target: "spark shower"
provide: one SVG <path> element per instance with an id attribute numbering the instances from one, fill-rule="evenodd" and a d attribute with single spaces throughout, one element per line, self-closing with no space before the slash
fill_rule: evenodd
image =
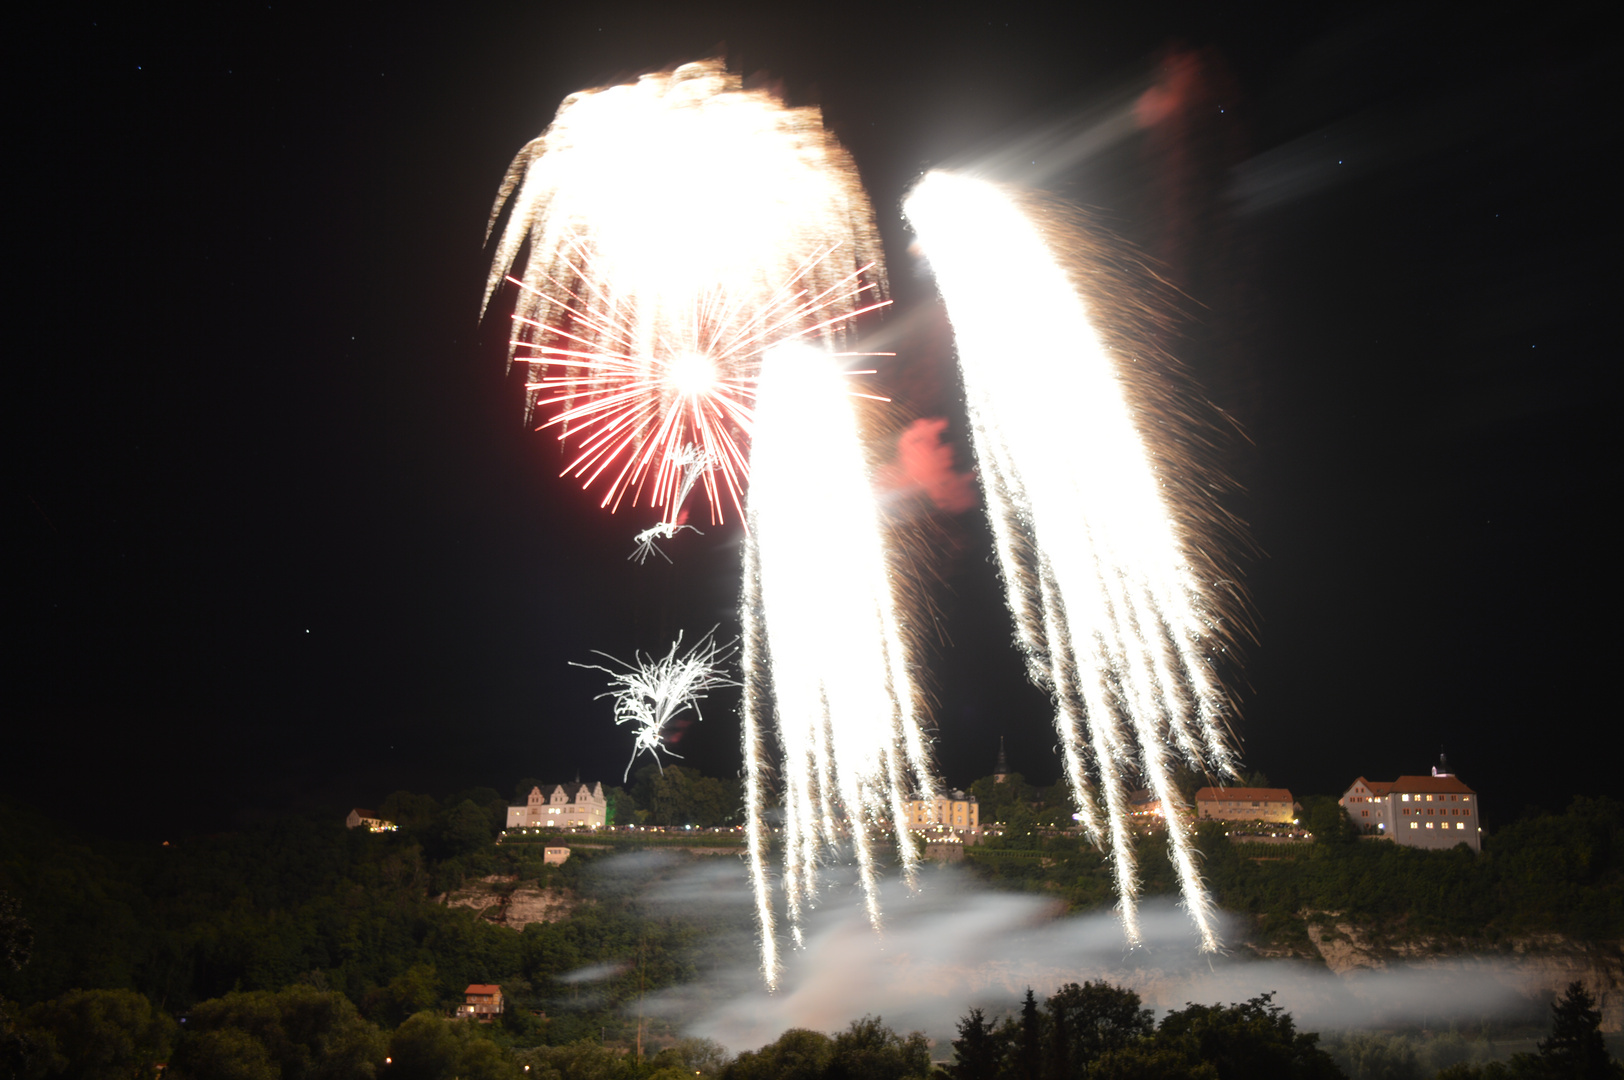
<path id="1" fill-rule="evenodd" d="M 780 881 L 790 940 L 799 947 L 803 912 L 818 900 L 820 865 L 850 847 L 870 922 L 879 929 L 877 836 L 907 832 L 907 801 L 935 796 L 926 720 L 914 676 L 921 659 L 897 585 L 901 568 L 876 506 L 856 398 L 864 396 L 838 349 L 857 316 L 884 305 L 885 279 L 871 211 L 851 160 L 810 108 L 790 108 L 709 60 L 566 98 L 549 128 L 515 157 L 491 215 L 511 210 L 494 255 L 485 304 L 505 279 L 519 286 L 510 359 L 532 368 L 531 402 L 575 449 L 564 473 L 605 488 L 604 507 L 642 500 L 662 508 L 661 538 L 673 537 L 697 475 L 716 521 L 730 504 L 746 516 L 740 650 L 748 850 L 767 985 L 776 985 L 779 942 L 770 846 L 782 847 Z M 1234 771 L 1223 722 L 1229 707 L 1215 667 L 1226 643 L 1200 521 L 1180 499 L 1175 457 L 1146 446 L 1118 365 L 1130 360 L 1097 330 L 1074 251 L 1009 192 L 969 176 L 931 172 L 909 194 L 904 208 L 932 265 L 952 322 L 986 502 L 1018 637 L 1033 681 L 1051 693 L 1069 782 L 1088 838 L 1111 855 L 1125 936 L 1138 944 L 1137 878 L 1127 816 L 1127 788 L 1140 776 L 1167 807 L 1180 803 L 1170 772 L 1174 757 L 1226 775 Z M 1196 868 L 1187 823 L 1168 813 L 1170 851 L 1205 950 L 1218 947 L 1212 909 Z M 662 725 L 617 695 L 617 716 L 638 720 L 639 749 L 656 749 Z M 681 686 L 636 686 L 639 700 L 683 701 Z M 905 878 L 913 884 L 914 846 L 896 843 Z M 773 837 L 766 811 L 780 802 L 785 824 Z M 802 511 L 809 490 L 822 510 L 813 524 Z"/>

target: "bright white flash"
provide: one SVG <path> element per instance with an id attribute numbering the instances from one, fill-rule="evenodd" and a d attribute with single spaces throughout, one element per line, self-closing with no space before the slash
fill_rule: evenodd
<path id="1" fill-rule="evenodd" d="M 759 356 L 775 342 L 801 337 L 827 342 L 841 336 L 853 314 L 885 304 L 879 238 L 854 164 L 812 107 L 789 107 L 766 90 L 749 89 L 717 59 L 641 76 L 635 82 L 574 93 L 564 100 L 550 126 L 514 158 L 492 211 L 492 229 L 505 206 L 510 215 L 497 241 L 485 295 L 486 305 L 506 278 L 519 284 L 510 357 L 530 367 L 532 401 L 575 448 L 563 472 L 604 491 L 604 507 L 645 498 L 674 523 L 680 512 L 671 450 L 700 445 L 716 463 L 703 479 L 714 522 L 727 504 L 742 507 Z"/>
<path id="2" fill-rule="evenodd" d="M 878 928 L 880 920 L 874 834 L 894 832 L 905 878 L 913 883 L 915 850 L 907 841 L 906 799 L 935 797 L 910 656 L 898 618 L 891 566 L 854 412 L 850 379 L 833 357 L 807 347 L 786 345 L 769 352 L 762 365 L 747 521 L 743 599 L 744 740 L 751 868 L 763 933 L 764 973 L 770 986 L 777 978 L 778 964 L 765 861 L 766 719 L 774 711 L 781 752 L 784 882 L 790 933 L 799 943 L 804 911 L 818 899 L 818 863 L 829 851 L 851 845 L 870 921 Z"/>
<path id="3" fill-rule="evenodd" d="M 714 627 L 681 654 L 681 633 L 665 656 L 657 659 L 637 652 L 631 664 L 594 649 L 617 667 L 571 662 L 571 666 L 601 671 L 610 676 L 611 689 L 598 697 L 613 697 L 615 724 L 631 724 L 635 732 L 634 749 L 623 779 L 640 753 L 647 751 L 659 765 L 659 751 L 680 758 L 664 744 L 667 725 L 690 709 L 702 720 L 700 703 L 712 689 L 740 685 L 726 675 L 726 663 L 737 653 L 736 642 L 716 643 Z"/>
<path id="4" fill-rule="evenodd" d="M 1067 773 L 1087 830 L 1096 843 L 1109 842 L 1126 934 L 1138 944 L 1137 881 L 1126 799 L 1129 778 L 1140 774 L 1165 807 L 1180 805 L 1168 768 L 1175 749 L 1193 763 L 1232 773 L 1232 753 L 1223 735 L 1227 701 L 1212 668 L 1222 643 L 1207 583 L 1200 580 L 1162 492 L 1171 479 L 1155 471 L 1125 399 L 1116 363 L 1090 321 L 1087 301 L 1072 284 L 1077 278 L 1019 204 L 997 185 L 960 175 L 932 171 L 909 194 L 904 207 L 933 270 L 954 329 L 986 502 L 1012 610 L 1032 678 L 1054 694 Z M 1170 847 L 1187 906 L 1208 950 L 1218 947 L 1213 909 L 1195 865 L 1188 825 L 1180 814 L 1167 813 Z"/>

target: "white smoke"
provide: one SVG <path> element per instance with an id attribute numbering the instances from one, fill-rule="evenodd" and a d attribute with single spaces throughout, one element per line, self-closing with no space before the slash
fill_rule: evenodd
<path id="1" fill-rule="evenodd" d="M 1513 959 L 1456 957 L 1337 975 L 1320 963 L 1294 959 L 1261 959 L 1242 949 L 1218 956 L 1200 954 L 1197 930 L 1172 901 L 1149 900 L 1142 912 L 1143 946 L 1129 950 L 1120 923 L 1109 910 L 1069 917 L 1038 896 L 990 891 L 956 868 L 933 868 L 921 876 L 919 894 L 886 881 L 886 931 L 877 935 L 850 895 L 859 891 L 855 880 L 830 882 L 823 902 L 806 920 L 806 947 L 786 952 L 778 992 L 764 991 L 748 915 L 751 894 L 743 862 L 708 858 L 664 878 L 643 897 L 653 907 L 679 910 L 696 904 L 740 911 L 738 932 L 707 940 L 699 979 L 647 1000 L 644 1010 L 681 1024 L 688 1034 L 711 1038 L 736 1052 L 765 1045 L 793 1026 L 834 1033 L 865 1014 L 879 1015 L 896 1031 L 923 1030 L 944 1049 L 960 1017 L 975 1005 L 996 1013 L 1016 1010 L 1028 986 L 1042 999 L 1066 982 L 1105 981 L 1132 989 L 1158 1014 L 1195 1003 L 1236 1003 L 1266 992 L 1294 1016 L 1299 1030 L 1324 1032 L 1531 1017 L 1543 1008 Z M 1225 940 L 1238 941 L 1244 936 L 1234 917 L 1226 914 Z"/>

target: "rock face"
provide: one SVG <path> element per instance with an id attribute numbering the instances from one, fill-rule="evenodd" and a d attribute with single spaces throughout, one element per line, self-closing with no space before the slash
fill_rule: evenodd
<path id="1" fill-rule="evenodd" d="M 532 884 L 520 884 L 515 876 L 489 875 L 435 899 L 445 905 L 471 908 L 485 920 L 520 931 L 528 924 L 538 922 L 555 922 L 568 918 L 580 902 L 570 890 L 559 888 L 539 888 Z"/>
<path id="2" fill-rule="evenodd" d="M 1619 943 L 1582 944 L 1558 935 L 1538 935 L 1513 940 L 1495 951 L 1464 954 L 1448 951 L 1444 943 L 1424 938 L 1398 944 L 1375 944 L 1360 927 L 1345 921 L 1316 921 L 1310 918 L 1305 928 L 1316 952 L 1331 972 L 1346 979 L 1367 972 L 1434 972 L 1452 969 L 1475 979 L 1493 981 L 1534 999 L 1559 997 L 1571 982 L 1580 982 L 1595 999 L 1602 1016 L 1602 1030 L 1610 1034 L 1624 1030 L 1624 952 Z M 1318 913 L 1335 919 L 1338 913 Z"/>

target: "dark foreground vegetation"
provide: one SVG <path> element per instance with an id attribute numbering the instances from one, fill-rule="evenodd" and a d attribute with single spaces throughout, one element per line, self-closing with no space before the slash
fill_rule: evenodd
<path id="1" fill-rule="evenodd" d="M 382 835 L 344 829 L 338 819 L 284 816 L 218 835 L 136 845 L 71 831 L 25 808 L 0 803 L 0 1077 L 142 1077 L 154 1061 L 170 1061 L 170 1077 L 319 1077 L 382 1076 L 443 1077 L 557 1075 L 562 1080 L 676 1080 L 677 1076 L 917 1077 L 932 1053 L 923 1036 L 895 1034 L 871 1017 L 834 1036 L 800 1031 L 727 1064 L 716 1046 L 681 1039 L 668 1021 L 637 1018 L 647 995 L 695 980 L 710 943 L 741 932 L 737 913 L 718 904 L 661 902 L 661 883 L 707 856 L 649 852 L 636 875 L 615 871 L 614 851 L 579 847 L 561 867 L 544 864 L 541 843 L 498 843 L 509 797 L 483 788 L 442 800 L 399 792 L 378 808 L 402 828 Z M 1529 817 L 1487 838 L 1484 853 L 1408 851 L 1321 827 L 1313 845 L 1235 845 L 1210 828 L 1202 833 L 1208 875 L 1225 907 L 1253 914 L 1263 934 L 1286 939 L 1301 932 L 1304 911 L 1342 911 L 1394 935 L 1422 933 L 1481 941 L 1551 931 L 1589 942 L 1624 939 L 1620 860 L 1624 850 L 1620 805 L 1608 800 L 1578 800 L 1565 814 Z M 1058 810 L 1014 779 L 987 808 L 1007 833 L 969 855 L 978 872 L 1000 885 L 1058 894 L 1079 910 L 1113 903 L 1107 869 L 1076 837 L 1042 827 Z M 1102 1073 L 1073 1054 L 1067 1076 L 1154 1075 L 1183 1053 L 1191 1075 L 1220 1076 L 1203 1032 L 1237 1026 L 1290 1034 L 1290 1019 L 1262 999 L 1242 1005 L 1190 1007 L 1137 1036 L 1110 1068 L 1144 1057 L 1142 1072 Z M 736 800 L 725 784 L 669 767 L 614 793 L 619 817 L 670 828 L 727 826 Z M 516 930 L 439 898 L 473 884 L 492 891 L 523 889 L 568 898 L 569 917 Z M 1408 1079 L 1437 1072 L 1398 1042 L 1374 1038 L 1326 1044 L 1350 1076 Z M 485 1025 L 448 1019 L 469 983 L 497 983 L 509 1001 L 501 1020 Z M 1158 839 L 1147 836 L 1141 853 L 1150 891 L 1175 891 Z M 1052 1080 L 1060 1074 L 1016 1070 L 1003 1050 L 1000 1078 Z M 982 1021 L 990 1040 L 1007 1027 Z"/>
<path id="2" fill-rule="evenodd" d="M 1443 1068 L 1426 1069 L 1414 1051 L 1381 1036 L 1353 1038 L 1322 1046 L 1318 1034 L 1297 1032 L 1293 1019 L 1266 994 L 1242 1003 L 1223 1005 L 1190 1004 L 1163 1017 L 1159 1023 L 1132 990 L 1089 982 L 1064 986 L 1040 1005 L 1030 989 L 1019 1012 L 993 1022 L 978 1008 L 959 1020 L 954 1062 L 945 1068 L 948 1080 L 1370 1080 L 1611 1080 L 1624 1077 L 1624 1068 L 1610 1059 L 1600 1032 L 1600 1016 L 1591 997 L 1575 982 L 1553 1007 L 1551 1030 L 1535 1052 L 1514 1055 L 1509 1061 L 1473 1062 L 1465 1051 Z"/>

